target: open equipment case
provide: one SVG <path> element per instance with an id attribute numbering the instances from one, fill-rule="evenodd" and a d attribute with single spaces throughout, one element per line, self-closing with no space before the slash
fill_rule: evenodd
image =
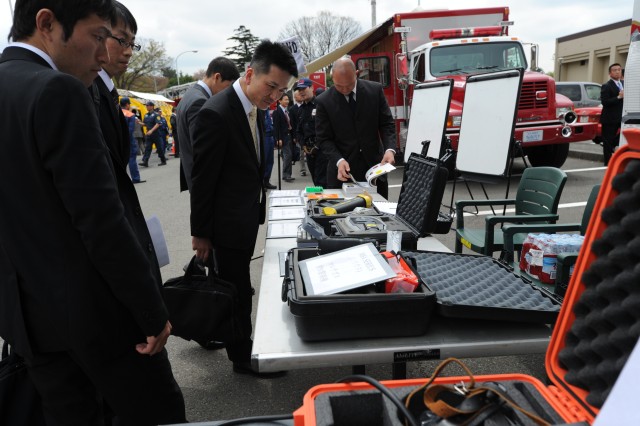
<path id="1" fill-rule="evenodd" d="M 420 154 L 412 153 L 406 162 L 401 191 L 395 216 L 384 215 L 379 217 L 353 216 L 337 219 L 332 222 L 336 230 L 336 234 L 341 237 L 372 238 L 382 243 L 386 241 L 388 231 L 402 231 L 402 248 L 411 249 L 417 247 L 417 239 L 433 233 L 438 234 L 447 234 L 452 222 L 450 215 L 440 213 L 440 208 L 448 176 L 448 170 L 445 164 L 448 157 L 441 160 L 427 157 L 429 142 L 423 142 L 423 148 Z"/>
<path id="2" fill-rule="evenodd" d="M 640 335 L 640 270 L 637 266 L 640 260 L 640 129 L 629 129 L 624 132 L 630 145 L 621 147 L 613 156 L 608 167 L 579 257 L 546 353 L 546 371 L 552 384 L 548 386 L 532 376 L 517 374 L 475 376 L 476 382 L 495 382 L 504 387 L 508 396 L 521 407 L 536 414 L 550 424 L 592 424 L 609 394 Z M 319 385 L 309 390 L 304 398 L 303 406 L 294 413 L 295 426 L 322 425 L 401 425 L 395 406 L 391 404 L 368 384 L 361 382 Z M 389 389 L 400 397 L 426 383 L 428 378 L 381 382 Z M 464 381 L 466 377 L 438 377 L 433 383 L 454 385 Z M 526 418 L 515 424 L 529 425 L 533 423 Z M 362 416 L 368 416 L 364 422 L 360 421 Z"/>

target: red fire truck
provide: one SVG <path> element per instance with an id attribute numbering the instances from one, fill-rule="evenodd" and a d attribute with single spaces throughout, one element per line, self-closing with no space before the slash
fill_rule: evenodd
<path id="1" fill-rule="evenodd" d="M 509 7 L 495 7 L 459 10 L 424 11 L 396 14 L 373 30 L 348 52 L 359 70 L 359 78 L 376 81 L 383 85 L 386 97 L 396 121 L 399 151 L 404 150 L 414 84 L 446 78 L 454 80 L 454 89 L 448 117 L 446 133 L 455 149 L 457 145 L 467 76 L 512 68 L 537 69 L 537 45 L 530 45 L 525 55 L 525 44 L 517 38 L 508 35 Z M 569 143 L 594 139 L 597 126 L 585 117 L 577 117 L 573 109 L 573 104 L 568 98 L 556 93 L 554 79 L 540 72 L 525 71 L 518 107 L 515 137 L 534 166 L 561 166 L 567 158 Z M 528 67 L 527 54 L 531 63 Z"/>

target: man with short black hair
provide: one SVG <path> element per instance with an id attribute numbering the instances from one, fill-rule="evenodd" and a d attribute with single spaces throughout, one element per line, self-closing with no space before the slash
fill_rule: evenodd
<path id="1" fill-rule="evenodd" d="M 257 374 L 251 367 L 250 358 L 252 345 L 251 334 L 252 291 L 250 273 L 250 265 L 260 224 L 264 223 L 265 214 L 264 161 L 261 154 L 264 146 L 264 111 L 285 93 L 290 78 L 297 75 L 296 63 L 289 50 L 281 44 L 264 40 L 256 48 L 246 73 L 230 87 L 207 100 L 197 115 L 193 129 L 193 146 L 194 158 L 191 193 L 191 225 L 192 245 L 198 258 L 206 259 L 210 256 L 215 256 L 220 278 L 235 284 L 239 297 L 239 308 L 242 318 L 236 339 L 226 345 L 228 357 L 233 363 L 234 372 L 242 374 Z"/>
<path id="2" fill-rule="evenodd" d="M 126 210 L 136 192 L 122 167 L 114 165 L 100 129 L 95 107 L 88 90 L 100 69 L 110 62 L 106 43 L 117 20 L 112 0 L 17 0 L 9 43 L 0 59 L 0 159 L 0 205 L 12 207 L 0 209 L 0 334 L 25 360 L 29 376 L 41 396 L 48 425 L 98 425 L 103 421 L 101 402 L 103 397 L 122 424 L 162 424 L 186 422 L 183 398 L 171 371 L 165 347 L 172 327 L 146 252 L 154 247 L 142 247 L 127 216 L 142 213 Z"/>
<path id="3" fill-rule="evenodd" d="M 159 166 L 162 166 L 166 165 L 165 149 L 161 136 L 162 119 L 160 114 L 157 113 L 154 108 L 155 106 L 152 101 L 147 101 L 146 104 L 147 112 L 143 118 L 143 122 L 147 130 L 146 135 L 145 150 L 142 159 L 139 165 L 144 167 L 148 167 L 148 163 L 154 144 L 157 149 L 156 151 L 160 160 Z"/>
<path id="4" fill-rule="evenodd" d="M 191 190 L 191 176 L 193 165 L 193 129 L 196 115 L 207 99 L 230 86 L 233 82 L 239 78 L 239 73 L 235 64 L 229 59 L 222 57 L 216 57 L 208 65 L 205 78 L 199 81 L 187 90 L 176 109 L 178 133 L 178 137 L 182 144 L 180 160 L 180 191 Z"/>
<path id="5" fill-rule="evenodd" d="M 620 63 L 614 63 L 609 66 L 609 73 L 610 79 L 601 86 L 601 95 L 602 111 L 600 117 L 603 150 L 604 164 L 606 167 L 615 149 L 619 144 L 619 131 L 621 127 L 621 123 L 624 97 L 624 89 L 622 75 L 622 69 Z"/>

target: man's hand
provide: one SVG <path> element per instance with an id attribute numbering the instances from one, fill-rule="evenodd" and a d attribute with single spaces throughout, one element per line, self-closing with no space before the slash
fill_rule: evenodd
<path id="1" fill-rule="evenodd" d="M 161 333 L 157 336 L 146 336 L 147 343 L 140 343 L 136 345 L 136 351 L 141 354 L 151 356 L 156 354 L 160 352 L 164 347 L 170 334 L 172 327 L 169 321 L 167 321 L 164 328 Z"/>
<path id="2" fill-rule="evenodd" d="M 624 89 L 621 89 L 619 92 L 618 97 L 619 99 L 623 99 L 624 97 Z"/>
<path id="3" fill-rule="evenodd" d="M 339 162 L 338 167 L 337 179 L 341 181 L 349 181 L 350 179 L 350 168 L 349 163 L 345 160 L 343 160 Z"/>
<path id="4" fill-rule="evenodd" d="M 384 155 L 380 163 L 380 164 L 385 165 L 383 164 L 389 163 L 392 165 L 396 164 L 395 163 L 395 155 L 393 151 L 389 150 L 387 150 Z"/>
<path id="5" fill-rule="evenodd" d="M 192 236 L 192 248 L 196 253 L 196 257 L 202 261 L 206 261 L 211 254 L 212 248 L 212 244 L 210 238 L 204 238 Z"/>
<path id="6" fill-rule="evenodd" d="M 283 145 L 283 144 L 282 140 L 278 140 L 277 142 L 277 146 L 280 147 L 284 146 Z"/>

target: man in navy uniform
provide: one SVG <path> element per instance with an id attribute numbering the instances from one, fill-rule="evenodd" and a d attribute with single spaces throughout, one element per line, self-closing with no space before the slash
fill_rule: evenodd
<path id="1" fill-rule="evenodd" d="M 152 149 L 154 143 L 157 148 L 157 152 L 160 159 L 160 166 L 166 165 L 166 159 L 164 153 L 164 145 L 162 144 L 160 131 L 159 131 L 162 125 L 161 117 L 154 111 L 154 103 L 151 101 L 147 101 L 146 106 L 148 111 L 143 118 L 143 122 L 147 129 L 146 136 L 145 150 L 142 161 L 139 165 L 144 167 L 148 167 L 148 162 Z"/>

